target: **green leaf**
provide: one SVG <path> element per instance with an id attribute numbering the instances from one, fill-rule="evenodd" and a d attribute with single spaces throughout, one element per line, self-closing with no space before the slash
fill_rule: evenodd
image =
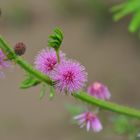
<path id="1" fill-rule="evenodd" d="M 114 128 L 115 132 L 119 134 L 119 135 L 123 135 L 125 134 L 128 138 L 128 140 L 136 140 L 136 137 L 139 131 L 139 128 L 137 127 L 138 125 L 137 126 L 138 122 L 134 119 L 123 115 L 117 115 L 119 116 L 115 116 L 114 119 Z"/>
<path id="2" fill-rule="evenodd" d="M 116 12 L 124 8 L 127 3 L 126 2 L 121 4 L 120 4 L 112 7 L 111 10 L 111 12 Z"/>
<path id="3" fill-rule="evenodd" d="M 140 26 L 140 0 L 127 0 L 127 3 L 126 1 L 122 3 L 111 8 L 111 11 L 114 13 L 113 18 L 116 22 L 117 21 L 128 15 L 133 15 L 133 17 L 128 28 L 130 32 L 137 32 L 135 31 L 139 30 Z"/>
<path id="4" fill-rule="evenodd" d="M 40 100 L 43 99 L 46 94 L 47 85 L 45 84 L 43 84 L 41 91 L 39 96 Z"/>
<path id="5" fill-rule="evenodd" d="M 26 79 L 21 83 L 20 88 L 22 89 L 26 89 L 37 85 L 41 83 L 42 82 L 30 75 L 28 75 Z"/>
<path id="6" fill-rule="evenodd" d="M 131 22 L 129 26 L 129 31 L 132 32 L 136 32 L 140 26 L 140 11 L 136 13 L 135 12 L 135 16 L 134 14 L 132 21 L 131 19 Z"/>
<path id="7" fill-rule="evenodd" d="M 54 98 L 55 94 L 55 90 L 53 86 L 50 86 L 50 93 L 49 98 L 52 99 Z"/>
<path id="8" fill-rule="evenodd" d="M 55 28 L 54 33 L 55 31 L 56 35 L 59 35 L 62 41 L 63 39 L 63 33 L 61 29 L 59 28 Z"/>
<path id="9" fill-rule="evenodd" d="M 118 10 L 116 14 L 114 16 L 114 20 L 117 21 L 124 17 L 125 16 L 135 11 L 135 9 L 137 9 L 139 5 L 138 6 L 136 2 L 130 2 L 126 4 L 121 7 L 120 10 Z"/>
<path id="10" fill-rule="evenodd" d="M 57 40 L 49 40 L 48 45 L 54 48 L 58 48 L 59 45 L 60 47 L 60 42 Z"/>
<path id="11" fill-rule="evenodd" d="M 53 34 L 55 35 L 50 35 L 49 38 L 54 40 L 58 40 L 60 43 L 62 40 L 62 39 L 61 35 L 57 34 Z"/>
<path id="12" fill-rule="evenodd" d="M 63 32 L 60 30 L 62 29 L 56 28 L 54 29 L 54 33 L 49 36 L 48 45 L 49 46 L 55 49 L 56 50 L 58 50 L 61 45 L 61 44 L 63 40 Z"/>
<path id="13" fill-rule="evenodd" d="M 55 34 L 56 37 L 61 43 L 63 39 L 63 36 L 59 34 Z"/>
<path id="14" fill-rule="evenodd" d="M 119 133 L 120 134 L 124 134 L 128 132 L 129 131 L 129 127 L 131 127 L 129 123 L 129 120 L 127 119 L 128 118 L 122 115 L 121 115 L 117 117 L 115 121 L 115 132 Z"/>

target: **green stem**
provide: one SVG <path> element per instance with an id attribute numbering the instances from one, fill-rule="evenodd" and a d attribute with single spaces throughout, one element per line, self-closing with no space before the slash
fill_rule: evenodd
<path id="1" fill-rule="evenodd" d="M 75 93 L 71 94 L 74 95 L 72 96 L 83 101 L 92 105 L 95 105 L 104 109 L 114 112 L 122 114 L 133 117 L 138 118 L 140 119 L 140 110 L 135 109 L 124 106 L 114 103 L 97 99 L 91 96 L 84 92 L 79 92 L 81 93 Z M 0 36 L 0 48 L 6 52 L 10 53 L 10 56 L 11 54 L 13 60 L 18 64 L 19 64 L 21 68 L 22 68 L 27 72 L 31 74 L 37 78 L 41 81 L 42 81 L 52 86 L 53 84 L 52 80 L 46 75 L 45 75 L 37 70 L 33 68 L 33 67 L 20 57 L 15 54 L 13 50 L 4 39 Z"/>
<path id="2" fill-rule="evenodd" d="M 73 94 L 74 97 L 88 103 L 92 105 L 95 105 L 103 109 L 104 109 L 114 112 L 122 114 L 133 117 L 138 118 L 140 119 L 140 110 L 135 109 L 125 106 L 120 105 L 112 102 L 102 100 L 94 98 L 95 97 L 91 96 L 84 92 L 78 92 L 80 93 L 75 94 L 77 93 Z"/>
<path id="3" fill-rule="evenodd" d="M 39 71 L 35 69 L 29 64 L 20 57 L 18 55 L 14 60 L 15 62 L 21 66 L 24 70 L 33 75 L 38 79 L 50 85 L 53 85 L 53 83 L 51 79 L 50 78 Z"/>
<path id="4" fill-rule="evenodd" d="M 57 60 L 59 64 L 60 62 L 60 60 L 59 49 L 56 50 Z"/>

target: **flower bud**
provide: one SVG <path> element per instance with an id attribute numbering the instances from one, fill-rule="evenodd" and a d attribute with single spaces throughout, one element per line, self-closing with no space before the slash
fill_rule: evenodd
<path id="1" fill-rule="evenodd" d="M 16 44 L 14 48 L 14 52 L 18 55 L 20 55 L 18 56 L 24 55 L 25 51 L 26 51 L 26 47 L 24 43 L 20 42 Z"/>
<path id="2" fill-rule="evenodd" d="M 95 82 L 89 86 L 87 90 L 87 91 L 90 95 L 95 97 L 99 99 L 105 100 L 109 100 L 111 96 L 110 92 L 107 87 L 108 86 L 106 86 L 100 82 Z"/>

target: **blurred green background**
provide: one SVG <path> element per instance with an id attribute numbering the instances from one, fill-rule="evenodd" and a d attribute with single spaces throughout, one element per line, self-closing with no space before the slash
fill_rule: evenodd
<path id="1" fill-rule="evenodd" d="M 139 75 L 140 71 L 140 41 L 137 36 L 128 32 L 127 28 L 127 24 L 129 21 L 129 17 L 115 24 L 112 19 L 112 15 L 109 10 L 114 5 L 121 2 L 121 0 L 95 0 L 18 0 L 0 0 L 0 7 L 2 11 L 2 14 L 0 18 L 0 32 L 9 42 L 13 46 L 18 42 L 23 41 L 27 46 L 27 51 L 24 57 L 33 65 L 34 57 L 40 49 L 47 47 L 47 42 L 48 36 L 56 26 L 61 27 L 64 33 L 64 41 L 62 47 L 63 51 L 67 53 L 67 56 L 78 60 L 86 67 L 88 74 L 88 84 L 94 81 L 102 81 L 108 86 L 112 95 L 112 100 L 121 104 L 128 105 L 133 107 L 140 108 L 140 88 L 139 90 L 140 79 Z M 76 100 L 72 97 L 62 96 L 57 96 L 51 101 L 47 98 L 48 94 L 44 99 L 40 101 L 39 98 L 40 87 L 36 87 L 25 91 L 18 88 L 21 81 L 22 81 L 25 74 L 16 64 L 14 67 L 5 71 L 6 77 L 0 80 L 0 97 L 0 139 L 3 140 L 69 140 L 113 140 L 128 140 L 127 135 L 123 136 L 116 134 L 112 130 L 112 124 L 109 118 L 101 113 L 102 122 L 104 126 L 104 130 L 100 133 L 97 134 L 92 132 L 87 133 L 84 128 L 80 130 L 78 126 L 71 123 L 71 116 L 64 106 L 69 102 L 77 105 L 82 103 Z"/>

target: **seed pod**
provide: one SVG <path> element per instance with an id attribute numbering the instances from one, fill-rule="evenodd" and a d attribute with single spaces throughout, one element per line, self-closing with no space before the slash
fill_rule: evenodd
<path id="1" fill-rule="evenodd" d="M 24 43 L 20 42 L 16 44 L 14 48 L 15 53 L 20 56 L 23 55 L 24 55 L 25 51 L 26 51 L 26 47 Z"/>

